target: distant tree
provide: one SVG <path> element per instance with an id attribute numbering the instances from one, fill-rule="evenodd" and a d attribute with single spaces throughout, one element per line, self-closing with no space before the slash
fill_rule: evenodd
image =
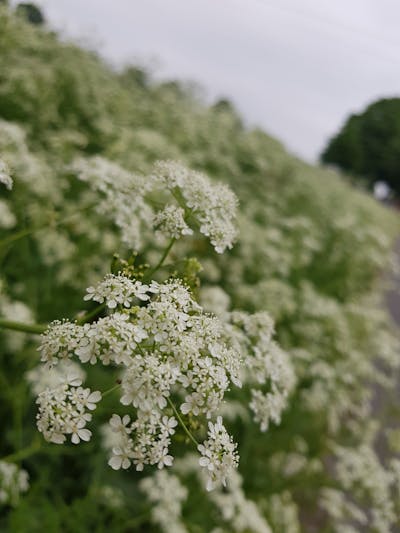
<path id="1" fill-rule="evenodd" d="M 228 99 L 226 98 L 222 98 L 218 100 L 213 104 L 212 108 L 217 111 L 221 111 L 225 112 L 227 111 L 233 113 L 237 113 L 233 103 Z"/>
<path id="2" fill-rule="evenodd" d="M 150 79 L 148 71 L 141 67 L 129 66 L 125 68 L 120 77 L 121 81 L 128 86 L 133 83 L 135 85 L 143 89 L 147 88 L 150 83 Z"/>
<path id="3" fill-rule="evenodd" d="M 342 169 L 368 181 L 370 185 L 377 180 L 387 182 L 396 193 L 400 196 L 400 97 L 380 100 L 368 106 L 364 112 L 358 115 L 353 115 L 348 119 L 339 133 L 331 139 L 321 156 L 321 162 L 334 164 Z"/>
<path id="4" fill-rule="evenodd" d="M 31 3 L 19 3 L 16 9 L 16 12 L 24 17 L 29 23 L 36 25 L 40 25 L 44 24 L 45 20 L 44 16 L 39 8 L 35 4 Z"/>

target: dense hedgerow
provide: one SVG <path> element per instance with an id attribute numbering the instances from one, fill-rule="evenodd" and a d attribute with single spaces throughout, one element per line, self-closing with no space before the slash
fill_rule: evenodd
<path id="1" fill-rule="evenodd" d="M 399 517 L 398 411 L 392 407 L 377 413 L 377 399 L 397 381 L 399 346 L 380 303 L 382 273 L 391 267 L 391 248 L 399 226 L 395 216 L 332 171 L 310 166 L 293 157 L 261 130 L 247 130 L 232 107 L 222 103 L 207 108 L 181 83 L 154 84 L 139 68 L 115 73 L 93 54 L 61 41 L 51 32 L 32 28 L 4 7 L 0 8 L 0 258 L 1 262 L 0 325 L 17 327 L 9 321 L 34 325 L 21 331 L 1 329 L 0 414 L 3 423 L 0 456 L 0 529 L 6 531 L 208 531 L 220 532 L 391 531 Z"/>

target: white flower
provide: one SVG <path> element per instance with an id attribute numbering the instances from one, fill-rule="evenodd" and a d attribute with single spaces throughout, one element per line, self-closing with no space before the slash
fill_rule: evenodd
<path id="1" fill-rule="evenodd" d="M 129 450 L 125 450 L 122 448 L 116 447 L 112 449 L 113 455 L 108 462 L 109 466 L 110 466 L 115 470 L 122 469 L 128 469 L 131 464 L 130 456 L 129 454 Z"/>
<path id="2" fill-rule="evenodd" d="M 175 429 L 178 424 L 178 421 L 173 417 L 169 417 L 165 416 L 162 418 L 162 422 L 166 431 L 171 435 L 175 433 Z"/>
<path id="3" fill-rule="evenodd" d="M 109 423 L 111 427 L 114 432 L 125 432 L 127 427 L 130 422 L 130 415 L 126 415 L 121 419 L 120 415 L 114 414 L 110 420 Z"/>
<path id="4" fill-rule="evenodd" d="M 68 433 L 71 433 L 71 442 L 75 444 L 79 444 L 80 440 L 89 441 L 92 435 L 91 431 L 85 428 L 86 420 L 80 419 L 75 423 L 72 424 L 67 422 L 66 426 Z"/>
<path id="5" fill-rule="evenodd" d="M 161 469 L 165 466 L 172 466 L 173 458 L 172 456 L 168 454 L 168 448 L 164 448 L 159 459 L 158 466 L 159 469 Z"/>

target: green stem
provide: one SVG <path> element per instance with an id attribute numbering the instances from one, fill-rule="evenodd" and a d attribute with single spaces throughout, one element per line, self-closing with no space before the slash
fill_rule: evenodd
<path id="1" fill-rule="evenodd" d="M 148 521 L 151 514 L 150 510 L 147 511 L 139 515 L 134 518 L 130 519 L 126 522 L 125 523 L 125 527 L 127 527 L 131 528 L 139 526 Z"/>
<path id="2" fill-rule="evenodd" d="M 81 325 L 84 324 L 89 321 L 93 318 L 97 316 L 106 306 L 106 303 L 102 303 L 95 308 L 91 311 L 90 311 L 83 316 L 81 318 L 77 319 L 77 324 Z"/>
<path id="3" fill-rule="evenodd" d="M 7 456 L 2 458 L 1 460 L 3 461 L 10 462 L 16 462 L 31 456 L 39 451 L 41 446 L 41 441 L 39 440 L 35 440 L 31 445 L 25 448 Z"/>
<path id="4" fill-rule="evenodd" d="M 103 393 L 102 394 L 102 398 L 106 397 L 107 396 L 113 392 L 115 390 L 121 387 L 121 384 L 118 384 L 113 387 L 109 389 Z"/>
<path id="5" fill-rule="evenodd" d="M 197 448 L 199 444 L 190 431 L 187 427 L 180 415 L 175 406 L 170 399 L 171 398 L 167 398 L 167 400 L 174 413 L 185 432 L 190 439 L 195 445 L 197 450 Z"/>
<path id="6" fill-rule="evenodd" d="M 3 319 L 0 318 L 0 328 L 10 329 L 12 330 L 36 334 L 42 334 L 46 330 L 48 326 L 44 324 L 27 324 L 20 322 Z"/>
<path id="7" fill-rule="evenodd" d="M 43 324 L 29 324 L 0 318 L 0 328 L 9 329 L 26 333 L 41 334 L 45 332 L 48 326 L 49 325 Z M 83 316 L 81 319 L 77 320 L 77 324 L 81 325 L 85 323 L 98 314 L 104 308 L 106 304 L 105 303 L 98 306 L 94 309 Z"/>
<path id="8" fill-rule="evenodd" d="M 156 272 L 160 269 L 169 253 L 176 240 L 176 238 L 172 237 L 169 243 L 165 249 L 159 261 L 155 267 L 145 276 L 147 280 L 151 279 L 155 272 Z"/>
<path id="9" fill-rule="evenodd" d="M 31 228 L 27 229 L 21 230 L 11 235 L 0 241 L 0 247 L 2 247 L 12 243 L 13 242 L 22 238 L 32 233 L 37 229 L 35 228 Z"/>

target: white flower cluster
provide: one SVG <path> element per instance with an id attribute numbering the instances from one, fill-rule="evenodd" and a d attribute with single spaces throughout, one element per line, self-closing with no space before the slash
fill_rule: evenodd
<path id="1" fill-rule="evenodd" d="M 130 352 L 135 349 L 137 345 L 146 335 L 141 327 L 130 322 L 127 314 L 118 312 L 104 318 L 99 319 L 96 323 L 80 325 L 66 321 L 53 321 L 43 337 L 40 349 L 42 354 L 41 359 L 49 367 L 58 363 L 59 359 L 67 359 L 76 355 L 82 363 L 88 363 L 95 364 L 99 359 L 105 366 L 111 363 L 128 365 L 131 360 Z"/>
<path id="2" fill-rule="evenodd" d="M 264 393 L 256 389 L 251 390 L 252 399 L 249 405 L 254 414 L 254 421 L 260 424 L 260 428 L 263 432 L 267 430 L 271 421 L 278 425 L 281 420 L 281 414 L 287 406 L 287 401 L 286 397 L 276 391 Z"/>
<path id="3" fill-rule="evenodd" d="M 20 494 L 27 491 L 29 487 L 28 479 L 29 479 L 28 473 L 24 470 L 19 468 L 16 464 L 4 461 L 0 461 L 0 505 L 9 505 L 13 506 L 18 504 Z"/>
<path id="4" fill-rule="evenodd" d="M 0 183 L 2 183 L 7 189 L 11 190 L 13 186 L 13 180 L 10 174 L 10 170 L 6 162 L 0 158 Z"/>
<path id="5" fill-rule="evenodd" d="M 175 434 L 175 429 L 177 422 L 174 417 L 163 416 L 159 411 L 154 410 L 143 416 L 138 415 L 137 419 L 131 423 L 130 415 L 126 415 L 122 418 L 118 415 L 114 414 L 110 420 L 111 429 L 115 434 L 113 440 L 112 455 L 108 463 L 114 470 L 124 469 L 128 469 L 132 463 L 136 466 L 136 471 L 142 471 L 145 464 L 157 465 L 160 470 L 165 466 L 171 466 L 174 458 L 168 453 L 171 442 L 171 435 Z"/>
<path id="6" fill-rule="evenodd" d="M 273 531 L 285 533 L 300 533 L 302 529 L 300 523 L 298 506 L 293 499 L 290 491 L 286 490 L 284 492 L 272 494 L 268 500 L 268 517 Z M 340 533 L 344 533 L 344 529 L 343 531 Z"/>
<path id="7" fill-rule="evenodd" d="M 46 232 L 46 239 L 37 239 L 37 245 L 44 263 L 48 266 L 57 265 L 57 270 L 61 270 L 61 265 L 64 265 L 76 260 L 77 245 L 64 233 L 59 229 L 59 230 L 48 228 Z"/>
<path id="8" fill-rule="evenodd" d="M 96 191 L 101 193 L 103 200 L 99 202 L 97 209 L 99 213 L 110 218 L 121 231 L 122 241 L 133 249 L 141 249 L 146 227 L 150 229 L 153 218 L 153 210 L 143 198 L 152 186 L 151 180 L 127 171 L 117 164 L 98 156 L 87 159 L 79 158 L 72 164 L 72 170 L 80 180 L 86 182 Z"/>
<path id="9" fill-rule="evenodd" d="M 152 505 L 152 509 L 151 513 L 153 522 L 159 525 L 162 531 L 166 533 L 172 532 L 177 533 L 186 533 L 187 530 L 181 520 L 182 508 L 182 503 L 186 500 L 188 493 L 187 489 L 182 485 L 178 477 L 163 470 L 157 472 L 151 477 L 147 477 L 140 481 L 139 487 L 147 496 Z"/>
<path id="10" fill-rule="evenodd" d="M 40 158 L 30 152 L 27 145 L 26 132 L 20 125 L 0 119 L 0 150 L 1 156 L 0 171 L 1 181 L 8 189 L 12 189 L 13 183 L 12 176 L 18 176 L 18 182 L 23 183 L 33 194 L 45 197 L 53 202 L 61 197 L 62 189 L 59 175 L 55 178 L 46 164 L 43 158 Z"/>
<path id="11" fill-rule="evenodd" d="M 167 205 L 163 210 L 156 213 L 154 220 L 154 226 L 156 230 L 160 231 L 168 237 L 177 239 L 183 235 L 192 235 L 193 231 L 184 220 L 185 214 L 184 208 L 173 205 Z"/>
<path id="12" fill-rule="evenodd" d="M 137 280 L 135 281 L 121 275 L 108 274 L 96 287 L 91 287 L 87 288 L 87 293 L 84 299 L 85 301 L 92 300 L 102 304 L 104 301 L 109 309 L 114 309 L 119 305 L 128 308 L 132 307 L 132 303 L 135 298 L 142 301 L 146 301 L 150 299 L 148 292 L 157 292 L 157 285 L 146 285 Z"/>
<path id="13" fill-rule="evenodd" d="M 259 388 L 251 388 L 252 399 L 249 405 L 254 414 L 255 421 L 259 423 L 262 431 L 266 431 L 272 420 L 276 425 L 280 423 L 282 413 L 287 406 L 289 396 L 295 385 L 295 372 L 287 354 L 272 339 L 274 329 L 272 320 L 267 313 L 261 312 L 251 315 L 241 312 L 233 312 L 231 316 L 232 334 L 246 354 L 245 361 L 247 372 L 245 379 L 251 386 L 255 386 Z M 260 390 L 259 386 L 264 387 L 268 385 L 268 391 Z"/>
<path id="14" fill-rule="evenodd" d="M 227 432 L 222 422 L 222 417 L 218 416 L 215 424 L 211 422 L 208 423 L 208 439 L 197 446 L 202 456 L 199 460 L 200 466 L 206 469 L 208 476 L 206 488 L 209 491 L 220 485 L 226 485 L 226 480 L 237 467 L 239 458 L 236 449 L 237 445 L 233 441 L 232 437 Z"/>
<path id="15" fill-rule="evenodd" d="M 125 497 L 124 492 L 121 488 L 109 485 L 104 485 L 98 488 L 98 495 L 100 499 L 102 504 L 113 510 L 118 510 L 124 507 L 125 503 Z"/>
<path id="16" fill-rule="evenodd" d="M 179 163 L 172 161 L 160 161 L 155 164 L 154 171 L 154 176 L 169 189 L 190 215 L 187 220 L 193 221 L 203 235 L 207 236 L 218 253 L 223 253 L 227 248 L 231 248 L 237 236 L 237 230 L 235 224 L 236 214 L 238 202 L 236 197 L 229 187 L 223 184 L 213 184 L 206 175 L 189 169 Z"/>
<path id="17" fill-rule="evenodd" d="M 87 298 L 106 303 L 113 313 L 90 324 L 80 325 L 76 323 L 54 321 L 43 336 L 40 348 L 42 360 L 48 367 L 75 356 L 83 363 L 100 361 L 104 366 L 111 363 L 122 366 L 120 403 L 135 408 L 136 418 L 114 416 L 109 423 L 116 434 L 110 464 L 114 469 L 127 468 L 133 463 L 139 471 L 146 464 L 162 466 L 173 464 L 169 449 L 177 421 L 175 416 L 171 416 L 172 396 L 178 401 L 177 409 L 185 416 L 205 416 L 209 418 L 215 415 L 231 382 L 240 387 L 239 378 L 242 362 L 238 352 L 227 342 L 224 325 L 215 317 L 205 314 L 179 279 L 160 284 L 153 281 L 147 285 L 119 274 L 108 276 L 96 286 L 89 288 Z M 43 424 L 51 439 L 58 441 L 66 431 L 53 426 L 53 402 L 58 403 L 49 392 L 46 396 L 39 396 L 41 408 L 40 419 L 46 418 Z M 233 445 L 221 423 L 217 421 L 211 435 L 221 444 L 227 444 L 226 461 L 230 458 L 232 465 L 236 464 L 236 455 L 228 455 Z M 222 470 L 225 463 L 217 464 L 213 480 L 223 479 Z M 78 437 L 83 438 L 87 435 L 83 425 L 78 427 Z M 211 449 L 211 441 L 203 446 Z M 64 393 L 69 394 L 67 386 Z"/>
<path id="18" fill-rule="evenodd" d="M 47 388 L 39 393 L 36 404 L 38 404 L 37 425 L 38 429 L 47 441 L 58 444 L 64 443 L 66 439 L 66 435 L 71 435 L 71 443 L 78 444 L 80 440 L 89 441 L 93 433 L 85 427 L 87 422 L 91 420 L 92 416 L 87 410 L 91 411 L 96 408 L 96 403 L 101 400 L 101 395 L 99 391 L 92 392 L 89 388 L 81 388 L 82 380 L 74 376 L 70 376 L 54 388 Z"/>
<path id="19" fill-rule="evenodd" d="M 228 522 L 234 532 L 243 532 L 250 531 L 253 533 L 271 533 L 271 529 L 268 523 L 261 513 L 255 502 L 246 498 L 245 494 L 242 487 L 242 479 L 239 473 L 235 471 L 231 474 L 227 488 L 215 491 L 212 495 L 212 501 L 219 509 L 225 522 Z"/>
<path id="20" fill-rule="evenodd" d="M 268 463 L 275 476 L 280 476 L 284 478 L 288 478 L 294 476 L 305 476 L 314 475 L 323 471 L 323 462 L 317 457 L 310 457 L 310 448 L 306 441 L 301 437 L 296 437 L 292 443 L 293 450 L 281 450 L 274 453 L 268 458 Z"/>
<path id="21" fill-rule="evenodd" d="M 324 488 L 321 490 L 320 503 L 321 508 L 325 510 L 333 520 L 335 524 L 338 528 L 345 527 L 349 523 L 356 523 L 362 527 L 367 528 L 368 519 L 366 513 L 351 501 L 346 493 L 340 490 L 332 488 Z"/>
<path id="22" fill-rule="evenodd" d="M 349 448 L 337 446 L 335 450 L 337 460 L 335 469 L 337 478 L 344 490 L 350 492 L 354 498 L 360 501 L 361 505 L 367 504 L 369 508 L 369 522 L 372 530 L 381 533 L 389 533 L 396 520 L 391 494 L 392 476 L 380 463 L 378 458 L 373 449 L 367 444 L 363 444 L 357 448 Z"/>

